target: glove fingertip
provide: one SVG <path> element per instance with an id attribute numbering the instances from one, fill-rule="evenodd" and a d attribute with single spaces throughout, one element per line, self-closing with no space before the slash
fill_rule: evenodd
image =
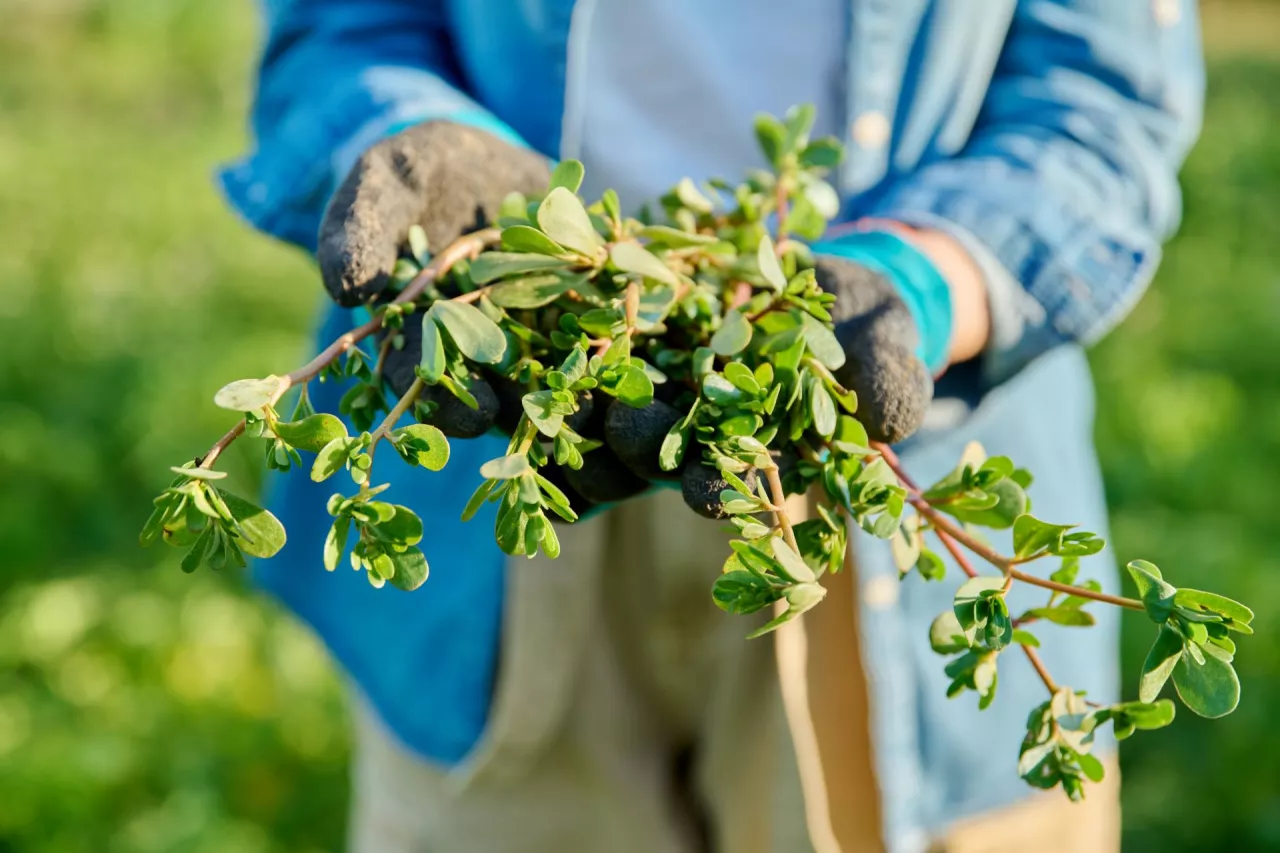
<path id="1" fill-rule="evenodd" d="M 903 347 L 877 347 L 874 352 L 864 352 L 849 361 L 841 376 L 846 385 L 857 394 L 858 402 L 857 418 L 865 427 L 871 439 L 890 444 L 900 442 L 915 433 L 923 422 L 933 395 L 933 382 L 928 370 L 916 356 Z"/>

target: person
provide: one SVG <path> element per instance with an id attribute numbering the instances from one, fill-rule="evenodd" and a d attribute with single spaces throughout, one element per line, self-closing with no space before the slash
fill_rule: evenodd
<path id="1" fill-rule="evenodd" d="M 491 217 L 507 192 L 541 190 L 555 158 L 583 160 L 588 198 L 611 186 L 633 210 L 683 177 L 733 176 L 762 163 L 750 131 L 754 115 L 812 101 L 819 127 L 848 145 L 837 175 L 844 232 L 818 246 L 820 277 L 838 295 L 836 311 L 868 430 L 894 442 L 919 481 L 942 476 L 972 440 L 1035 471 L 1036 514 L 1105 533 L 1105 505 L 1091 439 L 1092 393 L 1083 348 L 1116 325 L 1145 289 L 1180 215 L 1176 172 L 1198 130 L 1204 82 L 1194 2 L 1070 0 L 796 0 L 790 4 L 720 0 L 271 0 L 253 122 L 257 148 L 220 175 L 229 203 L 259 229 L 314 253 L 335 305 L 319 333 L 326 341 L 352 326 L 350 305 L 377 294 L 412 223 L 423 226 L 434 249 Z M 1113 742 L 1096 747 L 1113 768 L 1082 806 L 1031 793 L 1013 771 L 1027 710 L 1044 699 L 1044 687 L 1020 657 L 1003 658 L 998 700 L 981 714 L 970 699 L 945 699 L 945 676 L 925 637 L 931 617 L 950 606 L 951 584 L 901 584 L 885 544 L 857 536 L 854 571 L 831 576 L 832 594 L 783 638 L 746 641 L 748 622 L 717 612 L 707 593 L 724 557 L 720 526 L 686 511 L 676 491 L 645 492 L 562 532 L 563 557 L 509 564 L 493 542 L 490 518 L 458 520 L 482 462 L 502 453 L 506 439 L 488 435 L 457 442 L 445 472 L 427 475 L 380 455 L 376 475 L 426 520 L 430 580 L 415 593 L 371 589 L 357 573 L 320 571 L 327 488 L 295 475 L 273 482 L 273 506 L 292 532 L 284 553 L 256 568 L 258 579 L 320 634 L 350 679 L 357 725 L 350 849 L 364 851 L 957 851 L 1119 849 Z M 1045 629 L 1043 656 L 1059 680 L 1106 702 L 1119 696 L 1115 615 L 1100 611 L 1097 628 L 1068 637 Z M 1087 562 L 1086 574 L 1115 591 L 1114 559 L 1106 553 Z M 314 401 L 335 411 L 340 389 L 328 383 Z"/>

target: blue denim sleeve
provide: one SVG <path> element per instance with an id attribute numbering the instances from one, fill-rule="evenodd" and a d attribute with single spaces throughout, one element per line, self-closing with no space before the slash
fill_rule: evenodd
<path id="1" fill-rule="evenodd" d="M 313 251 L 323 208 L 336 185 L 362 151 L 378 139 L 410 125 L 435 117 L 475 125 L 519 144 L 518 135 L 463 92 L 441 0 L 263 0 L 266 35 L 251 123 L 256 146 L 247 156 L 221 170 L 218 179 L 230 204 L 256 228 Z"/>
<path id="2" fill-rule="evenodd" d="M 1195 3 L 1188 0 L 1152 4 L 1093 0 L 1022 0 L 1017 11 L 970 141 L 956 156 L 931 162 L 887 187 L 868 214 L 954 232 L 962 242 L 976 241 L 994 275 L 987 275 L 995 330 L 987 358 L 988 375 L 995 381 L 1007 378 L 1036 356 L 1063 342 L 1098 340 L 1130 310 L 1148 285 L 1159 259 L 1161 242 L 1175 231 L 1182 211 L 1176 173 L 1200 127 L 1204 79 Z"/>

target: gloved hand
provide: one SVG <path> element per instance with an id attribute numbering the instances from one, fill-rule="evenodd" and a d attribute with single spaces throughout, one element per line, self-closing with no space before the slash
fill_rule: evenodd
<path id="1" fill-rule="evenodd" d="M 483 130 L 444 121 L 430 121 L 412 127 L 375 144 L 359 158 L 330 201 L 319 232 L 317 259 L 325 286 L 334 300 L 347 307 L 371 300 L 386 288 L 411 225 L 422 226 L 433 251 L 438 251 L 463 234 L 486 226 L 496 218 L 502 199 L 513 190 L 530 194 L 545 190 L 551 173 L 545 157 L 508 143 Z M 474 437 L 489 431 L 498 414 L 499 403 L 493 387 L 477 376 L 469 388 L 480 408 L 473 411 L 439 387 L 428 388 L 424 398 L 440 406 L 432 422 L 451 437 Z M 414 368 L 421 359 L 421 323 L 411 321 L 404 324 L 404 347 L 389 351 L 383 374 L 392 391 L 401 396 L 414 381 Z"/>
<path id="2" fill-rule="evenodd" d="M 816 264 L 817 279 L 822 288 L 838 297 L 829 309 L 835 324 L 835 335 L 847 354 L 845 364 L 834 373 L 843 386 L 857 393 L 857 416 L 871 439 L 892 444 L 907 438 L 919 428 L 932 397 L 933 385 L 930 373 L 917 353 L 920 343 L 920 332 L 914 319 L 894 286 L 886 276 L 854 262 L 835 257 L 823 257 Z"/>
<path id="3" fill-rule="evenodd" d="M 320 228 L 317 257 L 325 287 L 338 304 L 355 307 L 385 290 L 411 225 L 423 227 L 431 247 L 437 251 L 461 235 L 495 221 L 502 199 L 513 190 L 530 195 L 545 191 L 551 172 L 545 157 L 472 127 L 430 120 L 376 143 L 360 157 L 329 203 Z M 421 398 L 437 405 L 430 421 L 452 438 L 481 436 L 496 425 L 509 433 L 520 417 L 522 389 L 507 379 L 475 375 L 468 389 L 479 405 L 474 411 L 440 386 L 427 387 Z M 564 489 L 579 512 L 597 503 L 616 502 L 644 491 L 650 484 L 627 466 L 606 446 L 587 454 L 581 471 L 551 470 L 546 473 Z M 413 382 L 421 351 L 421 323 L 405 322 L 403 348 L 389 350 L 383 375 L 394 394 L 402 395 Z M 610 406 L 602 405 L 581 411 L 569 425 L 588 437 L 605 440 Z M 671 423 L 666 423 L 656 441 L 660 443 Z M 652 449 L 656 469 L 657 446 Z"/>
<path id="4" fill-rule="evenodd" d="M 946 366 L 952 323 L 951 295 L 945 280 L 927 257 L 894 233 L 858 232 L 833 242 L 814 244 L 817 280 L 824 290 L 837 296 L 830 308 L 837 338 L 846 352 L 846 361 L 835 377 L 858 396 L 858 417 L 871 439 L 892 444 L 906 439 L 920 427 L 933 394 L 932 377 Z"/>

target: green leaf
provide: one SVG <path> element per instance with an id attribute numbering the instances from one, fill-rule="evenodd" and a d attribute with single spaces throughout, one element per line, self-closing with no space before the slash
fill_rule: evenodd
<path id="1" fill-rule="evenodd" d="M 469 408 L 473 410 L 479 410 L 479 403 L 466 387 L 447 373 L 440 377 L 439 384 L 443 387 L 453 396 Z"/>
<path id="2" fill-rule="evenodd" d="M 659 454 L 659 464 L 662 471 L 674 471 L 679 468 L 688 446 L 692 431 L 692 425 L 682 419 L 672 426 L 670 430 L 664 438 Z"/>
<path id="3" fill-rule="evenodd" d="M 627 241 L 615 244 L 610 251 L 610 261 L 621 271 L 638 275 L 668 284 L 673 287 L 678 286 L 679 280 L 675 273 L 661 260 L 639 243 Z"/>
<path id="4" fill-rule="evenodd" d="M 461 518 L 464 522 L 470 520 L 490 496 L 494 489 L 502 485 L 496 481 L 485 479 L 472 494 L 464 508 Z"/>
<path id="5" fill-rule="evenodd" d="M 170 470 L 175 473 L 192 480 L 212 481 L 224 479 L 228 476 L 227 472 L 197 467 L 189 465 L 187 466 L 171 466 Z"/>
<path id="6" fill-rule="evenodd" d="M 579 160 L 567 159 L 557 164 L 552 173 L 549 186 L 552 189 L 561 187 L 573 193 L 577 192 L 581 185 L 585 172 L 583 164 Z"/>
<path id="7" fill-rule="evenodd" d="M 725 314 L 720 327 L 711 338 L 710 347 L 716 354 L 726 357 L 732 356 L 746 349 L 752 338 L 752 326 L 748 318 L 737 309 L 731 309 Z"/>
<path id="8" fill-rule="evenodd" d="M 682 205 L 698 213 L 711 213 L 714 209 L 711 201 L 701 192 L 690 178 L 686 177 L 680 180 L 674 189 L 674 193 Z"/>
<path id="9" fill-rule="evenodd" d="M 946 564 L 940 555 L 929 549 L 923 547 L 915 564 L 916 570 L 925 581 L 940 581 L 945 578 L 946 570 Z"/>
<path id="10" fill-rule="evenodd" d="M 557 559 L 561 553 L 561 546 L 553 524 L 549 523 L 544 519 L 541 524 L 541 544 L 544 554 L 550 559 Z"/>
<path id="11" fill-rule="evenodd" d="M 1015 555 L 1018 559 L 1025 559 L 1043 552 L 1055 553 L 1061 546 L 1062 538 L 1075 525 L 1060 525 L 1044 522 L 1029 514 L 1022 514 L 1013 523 L 1013 540 Z"/>
<path id="12" fill-rule="evenodd" d="M 788 151 L 807 144 L 809 136 L 816 118 L 816 108 L 811 102 L 793 106 L 787 110 L 783 120 L 787 135 L 787 145 Z"/>
<path id="13" fill-rule="evenodd" d="M 216 528 L 214 524 L 208 524 L 201 531 L 190 548 L 184 556 L 180 564 L 181 570 L 187 574 L 194 572 L 206 558 L 212 547 L 216 545 L 214 540 Z"/>
<path id="14" fill-rule="evenodd" d="M 1214 593 L 1191 589 L 1182 588 L 1177 590 L 1173 597 L 1173 602 L 1176 607 L 1183 608 L 1199 614 L 1217 615 L 1228 621 L 1248 625 L 1254 617 L 1253 611 L 1244 605 L 1229 598 Z"/>
<path id="15" fill-rule="evenodd" d="M 789 605 L 788 609 L 758 629 L 748 634 L 746 639 L 755 639 L 773 631 L 782 625 L 796 618 L 820 602 L 826 596 L 826 589 L 817 583 L 801 583 L 788 588 L 785 595 Z"/>
<path id="16" fill-rule="evenodd" d="M 510 454 L 486 462 L 480 469 L 481 476 L 487 479 L 504 480 L 514 479 L 533 470 L 526 454 Z"/>
<path id="17" fill-rule="evenodd" d="M 785 152 L 787 133 L 786 129 L 779 120 L 769 114 L 757 114 L 755 120 L 754 127 L 757 140 L 767 161 L 775 167 L 779 166 L 782 156 Z"/>
<path id="18" fill-rule="evenodd" d="M 429 574 L 429 566 L 424 554 L 419 548 L 414 547 L 402 552 L 388 551 L 386 555 L 390 560 L 394 571 L 389 579 L 392 585 L 404 591 L 413 591 L 422 585 L 426 580 Z"/>
<path id="19" fill-rule="evenodd" d="M 831 330 L 825 325 L 805 312 L 802 316 L 803 336 L 808 349 L 821 364 L 830 370 L 837 370 L 845 364 L 846 356 L 843 348 Z"/>
<path id="20" fill-rule="evenodd" d="M 622 220 L 622 213 L 620 201 L 617 192 L 611 188 L 605 190 L 601 197 L 601 204 L 608 216 L 614 220 Z"/>
<path id="21" fill-rule="evenodd" d="M 808 373 L 808 399 L 814 428 L 817 433 L 825 438 L 829 438 L 834 434 L 837 423 L 837 415 L 833 399 L 816 375 Z"/>
<path id="22" fill-rule="evenodd" d="M 938 654 L 948 655 L 968 650 L 971 645 L 954 612 L 949 610 L 939 614 L 932 622 L 929 631 L 929 640 L 931 648 Z"/>
<path id="23" fill-rule="evenodd" d="M 1023 629 L 1015 629 L 1013 632 L 1013 642 L 1022 645 L 1028 646 L 1034 648 L 1039 648 L 1041 644 L 1037 637 L 1028 631 Z"/>
<path id="24" fill-rule="evenodd" d="M 1012 526 L 1018 517 L 1026 513 L 1029 507 L 1029 501 L 1024 489 L 1013 479 L 1004 479 L 986 488 L 984 493 L 997 499 L 993 506 L 982 508 L 970 508 L 961 501 L 940 504 L 937 508 L 965 523 L 993 529 L 1007 529 Z"/>
<path id="25" fill-rule="evenodd" d="M 1160 627 L 1158 635 L 1143 664 L 1139 684 L 1139 699 L 1143 702 L 1153 702 L 1168 679 L 1179 659 L 1183 656 L 1184 640 L 1180 633 L 1168 623 Z"/>
<path id="26" fill-rule="evenodd" d="M 1154 730 L 1170 725 L 1176 717 L 1176 708 L 1171 699 L 1161 699 L 1154 702 L 1130 702 L 1114 704 L 1103 709 L 1098 715 L 1099 721 L 1111 719 L 1117 740 L 1123 740 L 1137 730 Z"/>
<path id="27" fill-rule="evenodd" d="M 793 203 L 783 224 L 781 232 L 794 234 L 807 241 L 812 241 L 820 239 L 826 229 L 827 220 L 808 197 L 802 195 Z"/>
<path id="28" fill-rule="evenodd" d="M 409 227 L 407 234 L 407 243 L 411 254 L 419 266 L 426 266 L 430 259 L 429 242 L 425 230 L 416 223 Z"/>
<path id="29" fill-rule="evenodd" d="M 726 364 L 723 372 L 725 377 L 738 389 L 751 396 L 758 396 L 762 390 L 761 386 L 754 373 L 741 362 L 732 361 Z"/>
<path id="30" fill-rule="evenodd" d="M 790 580 L 809 583 L 816 581 L 816 575 L 813 569 L 808 566 L 797 552 L 782 538 L 774 535 L 770 543 L 773 554 L 788 576 Z"/>
<path id="31" fill-rule="evenodd" d="M 1174 600 L 1178 590 L 1163 580 L 1160 570 L 1153 564 L 1144 560 L 1134 560 L 1127 564 L 1127 569 L 1133 579 L 1145 608 L 1150 617 L 1158 623 L 1164 623 L 1172 613 Z"/>
<path id="32" fill-rule="evenodd" d="M 420 465 L 432 471 L 441 471 L 449 461 L 450 449 L 447 439 L 441 431 L 433 426 L 425 424 L 413 424 L 391 431 L 389 438 L 403 457 L 412 464 Z"/>
<path id="33" fill-rule="evenodd" d="M 472 304 L 448 300 L 434 302 L 430 311 L 448 334 L 464 356 L 478 363 L 498 363 L 505 353 L 507 344 L 506 336 L 498 325 Z"/>
<path id="34" fill-rule="evenodd" d="M 229 492 L 217 489 L 217 495 L 221 497 L 230 513 L 239 525 L 239 531 L 233 534 L 233 539 L 245 553 L 255 557 L 266 558 L 273 556 L 286 544 L 286 531 L 278 519 L 267 510 Z"/>
<path id="35" fill-rule="evenodd" d="M 443 337 L 432 313 L 429 311 L 423 315 L 422 322 L 421 352 L 419 367 L 419 373 L 428 384 L 437 384 L 447 368 L 447 363 Z"/>
<path id="36" fill-rule="evenodd" d="M 287 383 L 287 378 L 271 375 L 261 379 L 243 379 L 232 382 L 222 387 L 214 396 L 214 403 L 221 408 L 241 412 L 255 412 L 271 404 L 276 396 Z"/>
<path id="37" fill-rule="evenodd" d="M 563 187 L 556 187 L 549 192 L 538 207 L 537 220 L 543 232 L 551 239 L 564 246 L 586 255 L 593 257 L 605 243 L 593 227 L 589 216 L 581 201 L 574 193 Z"/>
<path id="38" fill-rule="evenodd" d="M 958 588 L 953 599 L 953 610 L 961 626 L 971 641 L 975 640 L 977 632 L 985 627 L 986 617 L 979 614 L 979 604 L 985 605 L 987 596 L 1003 589 L 1005 581 L 1004 577 L 988 576 L 979 576 L 969 579 Z"/>
<path id="39" fill-rule="evenodd" d="M 557 411 L 556 391 L 545 389 L 524 395 L 522 399 L 522 407 L 525 413 L 541 433 L 548 438 L 555 438 L 559 433 L 563 425 L 564 415 Z"/>
<path id="40" fill-rule="evenodd" d="M 333 523 L 326 537 L 323 550 L 323 563 L 326 570 L 331 571 L 335 570 L 345 550 L 351 523 L 351 517 L 343 515 L 334 519 Z"/>
<path id="41" fill-rule="evenodd" d="M 1173 681 L 1179 697 L 1188 708 L 1200 716 L 1208 718 L 1218 718 L 1231 713 L 1237 707 L 1240 696 L 1240 682 L 1224 651 L 1214 646 L 1201 646 L 1203 661 L 1198 661 L 1186 653 L 1179 658 L 1173 670 Z"/>
<path id="42" fill-rule="evenodd" d="M 585 275 L 548 273 L 505 280 L 490 287 L 487 296 L 492 303 L 502 308 L 531 309 L 542 307 L 551 303 L 569 291 L 580 288 L 587 280 Z"/>
<path id="43" fill-rule="evenodd" d="M 782 597 L 783 591 L 758 575 L 742 570 L 728 571 L 716 578 L 712 591 L 713 602 L 721 609 L 734 614 L 748 614 L 756 612 L 768 606 Z"/>
<path id="44" fill-rule="evenodd" d="M 507 277 L 564 268 L 570 265 L 568 261 L 543 254 L 489 251 L 479 254 L 470 264 L 470 276 L 475 283 L 483 284 Z"/>
<path id="45" fill-rule="evenodd" d="M 710 401 L 719 405 L 730 405 L 741 402 L 743 398 L 743 392 L 736 386 L 722 375 L 717 373 L 708 373 L 703 377 L 701 386 L 703 395 Z"/>
<path id="46" fill-rule="evenodd" d="M 803 150 L 800 155 L 800 164 L 807 168 L 825 168 L 829 169 L 838 166 L 843 158 L 844 150 L 840 142 L 833 137 L 828 136 L 810 142 Z"/>
<path id="47" fill-rule="evenodd" d="M 708 374 L 714 370 L 715 352 L 708 347 L 700 347 L 695 348 L 691 361 L 691 371 L 696 380 L 700 381 Z"/>
<path id="48" fill-rule="evenodd" d="M 1091 781 L 1095 783 L 1102 781 L 1105 775 L 1105 768 L 1101 761 L 1091 754 L 1081 752 L 1076 754 L 1076 761 L 1084 775 Z"/>
<path id="49" fill-rule="evenodd" d="M 560 255 L 565 253 L 565 248 L 554 241 L 539 230 L 529 225 L 512 225 L 502 230 L 502 247 L 510 252 L 527 253 L 542 255 Z"/>
<path id="50" fill-rule="evenodd" d="M 1024 615 L 1048 621 L 1058 625 L 1072 627 L 1087 627 L 1096 624 L 1095 620 L 1092 614 L 1075 607 L 1044 607 L 1029 609 Z"/>
<path id="51" fill-rule="evenodd" d="M 321 482 L 344 468 L 349 460 L 349 439 L 340 437 L 332 440 L 319 451 L 312 467 L 310 475 L 312 480 L 316 482 Z"/>
<path id="52" fill-rule="evenodd" d="M 761 273 L 764 278 L 779 294 L 786 289 L 787 281 L 780 265 L 772 239 L 766 234 L 761 239 L 757 252 L 757 262 Z"/>
<path id="53" fill-rule="evenodd" d="M 318 413 L 295 422 L 277 422 L 273 427 L 273 431 L 288 444 L 299 449 L 311 452 L 317 452 L 334 439 L 347 436 L 347 430 L 342 421 L 334 415 L 326 413 Z"/>
<path id="54" fill-rule="evenodd" d="M 653 383 L 644 369 L 633 364 L 617 367 L 619 377 L 612 389 L 618 400 L 633 408 L 643 408 L 649 405 L 653 399 Z"/>

